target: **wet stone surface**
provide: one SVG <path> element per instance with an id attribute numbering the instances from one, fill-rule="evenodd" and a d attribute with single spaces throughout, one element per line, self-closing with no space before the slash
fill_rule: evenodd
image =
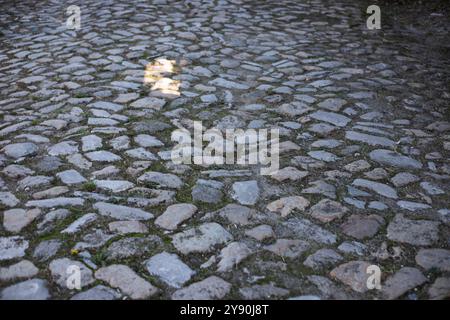
<path id="1" fill-rule="evenodd" d="M 413 27 L 391 28 L 388 24 L 378 31 L 366 30 L 366 5 L 359 1 L 249 1 L 245 0 L 197 1 L 81 1 L 81 29 L 68 30 L 64 14 L 71 1 L 42 1 L 34 3 L 0 1 L 0 222 L 0 299 L 354 299 L 442 299 L 450 297 L 450 203 L 448 195 L 450 175 L 449 57 L 439 53 L 450 41 L 424 42 L 417 34 L 431 34 Z M 173 129 L 193 130 L 193 122 L 202 120 L 205 129 L 280 129 L 280 170 L 270 175 L 260 175 L 260 165 L 174 163 L 171 159 Z M 383 269 L 381 290 L 368 290 L 366 270 L 373 264 Z M 68 289 L 69 267 L 81 269 L 81 291 Z M 433 15 L 437 35 L 448 35 L 448 23 Z"/>

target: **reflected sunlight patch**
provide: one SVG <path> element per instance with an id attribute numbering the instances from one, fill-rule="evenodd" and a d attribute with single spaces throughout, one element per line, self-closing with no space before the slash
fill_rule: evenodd
<path id="1" fill-rule="evenodd" d="M 152 95 L 171 98 L 175 98 L 180 96 L 180 81 L 171 79 L 170 76 L 176 73 L 177 69 L 175 60 L 169 60 L 165 58 L 159 58 L 154 61 L 146 65 L 146 69 L 144 75 L 144 84 L 151 86 Z"/>

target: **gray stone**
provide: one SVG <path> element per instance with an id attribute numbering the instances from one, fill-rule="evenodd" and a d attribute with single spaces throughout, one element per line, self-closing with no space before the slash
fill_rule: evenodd
<path id="1" fill-rule="evenodd" d="M 328 268 L 343 260 L 343 257 L 333 250 L 331 249 L 320 249 L 311 255 L 307 257 L 303 264 L 315 270 L 327 269 Z"/>
<path id="2" fill-rule="evenodd" d="M 251 287 L 246 287 L 239 289 L 239 292 L 244 299 L 249 300 L 256 300 L 281 298 L 289 295 L 289 291 L 283 288 L 277 287 L 272 284 L 265 284 L 263 285 L 255 285 Z"/>
<path id="3" fill-rule="evenodd" d="M 275 234 L 271 226 L 267 225 L 260 225 L 258 226 L 253 228 L 245 232 L 246 235 L 255 239 L 259 241 L 262 241 L 266 239 L 274 238 Z"/>
<path id="4" fill-rule="evenodd" d="M 421 182 L 420 185 L 429 195 L 438 195 L 445 194 L 445 191 L 438 187 L 428 182 Z"/>
<path id="5" fill-rule="evenodd" d="M 128 149 L 130 145 L 130 141 L 129 137 L 125 136 L 120 136 L 113 139 L 109 142 L 113 149 L 120 151 L 120 150 L 124 150 Z"/>
<path id="6" fill-rule="evenodd" d="M 365 179 L 355 179 L 352 184 L 358 187 L 361 187 L 369 189 L 377 193 L 382 196 L 389 198 L 396 199 L 398 198 L 396 190 L 384 184 Z"/>
<path id="7" fill-rule="evenodd" d="M 58 251 L 61 247 L 63 243 L 59 240 L 54 240 L 56 239 L 52 240 L 46 240 L 41 242 L 35 249 L 33 253 L 33 258 L 41 262 L 49 260 L 51 257 L 55 256 Z"/>
<path id="8" fill-rule="evenodd" d="M 223 184 L 220 182 L 212 180 L 208 180 L 198 179 L 196 184 L 192 190 L 192 200 L 197 201 L 208 203 L 219 203 L 222 199 L 223 194 L 221 190 L 223 188 Z"/>
<path id="9" fill-rule="evenodd" d="M 435 300 L 441 300 L 446 299 L 450 297 L 450 278 L 446 277 L 438 277 L 432 285 L 428 290 L 429 298 Z"/>
<path id="10" fill-rule="evenodd" d="M 222 249 L 219 256 L 221 260 L 218 264 L 217 272 L 226 272 L 232 270 L 232 268 L 236 266 L 243 260 L 251 254 L 252 252 L 246 244 L 242 242 L 233 242 L 228 244 L 225 248 Z"/>
<path id="11" fill-rule="evenodd" d="M 422 168 L 422 164 L 418 161 L 406 156 L 402 155 L 390 150 L 378 149 L 369 153 L 370 159 L 381 164 L 394 167 L 406 169 L 418 169 Z"/>
<path id="12" fill-rule="evenodd" d="M 363 171 L 370 168 L 370 164 L 367 161 L 363 160 L 358 160 L 353 162 L 352 162 L 344 166 L 344 169 L 352 173 L 357 172 Z"/>
<path id="13" fill-rule="evenodd" d="M 319 160 L 327 162 L 334 162 L 340 159 L 335 154 L 321 150 L 318 151 L 312 151 L 308 152 L 308 155 L 313 158 Z"/>
<path id="14" fill-rule="evenodd" d="M 247 225 L 251 224 L 251 220 L 256 214 L 256 210 L 241 205 L 235 204 L 229 204 L 224 207 L 213 213 L 229 221 L 229 223 L 239 225 Z"/>
<path id="15" fill-rule="evenodd" d="M 52 146 L 47 149 L 49 155 L 52 156 L 63 156 L 78 153 L 78 146 L 76 142 L 74 141 L 63 141 Z"/>
<path id="16" fill-rule="evenodd" d="M 93 180 L 94 185 L 95 184 L 97 188 L 105 190 L 112 192 L 123 192 L 129 189 L 134 187 L 134 184 L 128 181 L 124 180 L 97 180 Z"/>
<path id="17" fill-rule="evenodd" d="M 246 90 L 250 87 L 249 86 L 244 84 L 239 83 L 230 81 L 222 78 L 217 78 L 208 82 L 209 85 L 222 87 L 227 89 Z"/>
<path id="18" fill-rule="evenodd" d="M 154 184 L 159 187 L 163 187 L 169 188 L 178 189 L 182 187 L 183 183 L 181 179 L 175 175 L 171 174 L 164 174 L 164 173 L 149 171 L 151 172 L 147 172 L 140 176 L 137 180 L 140 183 L 149 183 Z"/>
<path id="19" fill-rule="evenodd" d="M 322 200 L 310 208 L 309 214 L 316 219 L 324 223 L 329 222 L 342 217 L 348 210 L 345 206 L 342 206 L 339 202 L 333 201 L 329 199 L 322 199 Z"/>
<path id="20" fill-rule="evenodd" d="M 275 243 L 264 247 L 264 249 L 272 252 L 284 258 L 290 258 L 294 259 L 300 256 L 305 252 L 310 249 L 311 245 L 306 241 L 302 240 L 286 239 L 277 239 Z"/>
<path id="21" fill-rule="evenodd" d="M 142 160 L 156 160 L 158 159 L 152 152 L 148 151 L 141 147 L 133 149 L 132 149 L 125 152 L 126 155 L 132 158 Z"/>
<path id="22" fill-rule="evenodd" d="M 36 160 L 35 164 L 34 165 L 36 169 L 41 171 L 48 172 L 56 171 L 62 164 L 61 160 L 59 158 L 52 156 L 45 156 Z"/>
<path id="23" fill-rule="evenodd" d="M 148 227 L 142 223 L 138 221 L 115 221 L 108 224 L 109 230 L 113 232 L 116 232 L 120 234 L 139 233 L 147 233 L 148 231 Z"/>
<path id="24" fill-rule="evenodd" d="M 28 241 L 23 238 L 24 237 L 18 236 L 13 236 L 11 237 L 0 237 L 0 261 L 9 260 L 22 257 L 25 255 L 25 251 L 28 249 L 29 245 Z"/>
<path id="25" fill-rule="evenodd" d="M 214 246 L 225 243 L 232 240 L 233 236 L 220 225 L 216 223 L 206 223 L 194 228 L 192 228 L 180 233 L 174 235 L 173 238 L 172 243 L 181 253 L 186 254 L 193 252 L 208 252 L 212 250 Z"/>
<path id="26" fill-rule="evenodd" d="M 171 126 L 166 123 L 156 120 L 149 120 L 147 121 L 143 121 L 134 123 L 133 125 L 133 129 L 138 133 L 149 133 L 151 134 L 165 130 L 171 127 Z"/>
<path id="27" fill-rule="evenodd" d="M 95 135 L 90 135 L 82 137 L 82 150 L 83 152 L 92 151 L 98 149 L 102 147 L 102 139 L 99 137 Z"/>
<path id="28" fill-rule="evenodd" d="M 17 279 L 30 278 L 34 277 L 39 271 L 33 263 L 27 260 L 23 260 L 7 267 L 0 268 L 0 281 L 9 281 Z"/>
<path id="29" fill-rule="evenodd" d="M 377 201 L 373 201 L 369 203 L 368 208 L 377 210 L 382 211 L 388 209 L 388 206 L 382 202 Z"/>
<path id="30" fill-rule="evenodd" d="M 346 131 L 346 133 L 345 138 L 352 141 L 362 142 L 373 146 L 393 147 L 397 144 L 395 142 L 387 138 L 367 134 L 354 131 Z"/>
<path id="31" fill-rule="evenodd" d="M 10 144 L 4 147 L 2 150 L 7 156 L 17 159 L 23 157 L 34 155 L 36 154 L 39 148 L 36 144 L 28 142 L 24 143 L 20 143 Z"/>
<path id="32" fill-rule="evenodd" d="M 377 215 L 371 215 L 367 216 L 363 215 L 358 215 L 354 214 L 349 217 L 347 221 L 343 224 L 341 226 L 342 231 L 347 235 L 355 238 L 359 240 L 366 238 L 373 237 L 377 233 L 379 229 L 384 223 L 384 219 Z"/>
<path id="33" fill-rule="evenodd" d="M 415 202 L 409 201 L 405 201 L 401 200 L 403 201 L 398 201 L 397 204 L 400 208 L 405 209 L 410 211 L 425 210 L 432 208 L 431 207 L 431 206 L 426 204 Z"/>
<path id="34" fill-rule="evenodd" d="M 44 176 L 29 176 L 24 178 L 17 183 L 17 188 L 20 190 L 27 190 L 33 188 L 38 188 L 49 185 L 54 179 L 54 177 Z"/>
<path id="35" fill-rule="evenodd" d="M 129 296 L 133 299 L 147 299 L 157 294 L 159 290 L 148 282 L 139 276 L 131 269 L 128 266 L 116 264 L 101 268 L 95 272 L 95 277 L 100 280 L 107 282 L 111 287 L 120 289 L 123 293 Z"/>
<path id="36" fill-rule="evenodd" d="M 427 270 L 434 269 L 439 270 L 443 272 L 450 272 L 450 250 L 435 248 L 437 249 L 420 249 L 415 258 L 416 263 L 422 267 Z"/>
<path id="37" fill-rule="evenodd" d="M 194 215 L 198 208 L 194 205 L 186 203 L 181 204 L 176 204 L 169 206 L 163 214 L 158 217 L 155 221 L 155 225 L 156 225 L 164 229 L 171 230 L 175 230 L 178 226 L 180 224 L 184 221 L 190 218 Z"/>
<path id="38" fill-rule="evenodd" d="M 98 202 L 93 205 L 94 209 L 98 210 L 101 215 L 108 216 L 120 220 L 148 220 L 153 218 L 153 214 L 142 210 L 137 208 L 130 207 L 103 202 Z"/>
<path id="39" fill-rule="evenodd" d="M 69 225 L 68 227 L 61 231 L 61 233 L 72 234 L 76 233 L 80 231 L 88 225 L 97 220 L 98 216 L 94 213 L 88 213 L 79 218 Z"/>
<path id="40" fill-rule="evenodd" d="M 247 205 L 254 205 L 258 201 L 259 195 L 259 188 L 256 180 L 250 181 L 243 181 L 235 182 L 232 186 L 232 199 L 237 200 L 240 204 Z"/>
<path id="41" fill-rule="evenodd" d="M 387 231 L 387 237 L 391 240 L 418 246 L 429 246 L 439 240 L 439 227 L 440 223 L 435 221 L 421 220 L 411 220 L 406 218 L 401 214 L 397 214 L 388 226 Z"/>
<path id="42" fill-rule="evenodd" d="M 84 235 L 82 238 L 82 241 L 76 243 L 76 245 L 72 248 L 75 250 L 80 251 L 88 249 L 93 249 L 102 247 L 105 244 L 112 238 L 114 237 L 113 235 L 105 233 L 102 229 L 93 229 L 93 231 Z"/>
<path id="43" fill-rule="evenodd" d="M 297 169 L 294 167 L 286 167 L 284 168 L 279 170 L 270 175 L 271 177 L 272 178 L 280 182 L 287 180 L 296 181 L 302 179 L 308 175 L 309 173 L 306 171 L 301 171 Z"/>
<path id="44" fill-rule="evenodd" d="M 85 291 L 78 293 L 73 296 L 72 296 L 70 300 L 116 300 L 120 299 L 121 295 L 118 292 L 111 288 L 102 285 L 98 285 L 94 287 Z"/>
<path id="45" fill-rule="evenodd" d="M 10 207 L 14 207 L 20 202 L 15 196 L 15 195 L 10 192 L 0 192 L 0 204 L 4 206 Z"/>
<path id="46" fill-rule="evenodd" d="M 53 187 L 43 191 L 39 192 L 37 192 L 32 195 L 33 199 L 37 200 L 47 198 L 57 197 L 58 196 L 66 193 L 70 191 L 68 187 L 64 186 L 56 186 L 58 187 Z"/>
<path id="47" fill-rule="evenodd" d="M 286 217 L 288 215 L 294 210 L 304 211 L 308 207 L 310 203 L 306 198 L 299 196 L 292 196 L 288 197 L 285 197 L 272 202 L 267 205 L 267 209 L 270 211 L 279 213 L 282 217 Z"/>
<path id="48" fill-rule="evenodd" d="M 369 290 L 367 286 L 367 281 L 370 274 L 371 273 L 367 273 L 367 269 L 371 264 L 367 262 L 363 261 L 350 261 L 350 262 L 342 264 L 337 267 L 330 272 L 330 276 L 336 279 L 349 286 L 354 290 L 358 292 L 363 293 Z"/>
<path id="49" fill-rule="evenodd" d="M 2 170 L 2 174 L 3 173 L 10 178 L 22 178 L 29 175 L 33 175 L 35 172 L 32 170 L 24 166 L 20 165 L 13 164 L 6 167 Z"/>
<path id="50" fill-rule="evenodd" d="M 427 280 L 425 277 L 418 269 L 409 267 L 403 267 L 392 276 L 387 279 L 382 287 L 382 294 L 388 299 L 394 299 L 398 298 L 408 291 L 426 282 Z"/>
<path id="51" fill-rule="evenodd" d="M 175 291 L 172 295 L 172 300 L 209 300 L 222 299 L 230 292 L 231 288 L 231 284 L 216 276 L 211 276 L 203 280 L 192 284 L 182 289 Z"/>
<path id="52" fill-rule="evenodd" d="M 364 256 L 367 250 L 367 246 L 361 243 L 356 241 L 350 241 L 352 242 L 345 241 L 347 242 L 344 242 L 338 246 L 338 250 L 344 253 L 349 254 L 361 256 Z"/>
<path id="53" fill-rule="evenodd" d="M 323 101 L 318 104 L 318 107 L 330 110 L 331 111 L 339 111 L 347 102 L 346 100 L 338 98 L 330 98 Z"/>
<path id="54" fill-rule="evenodd" d="M 41 214 L 41 210 L 37 209 L 26 210 L 22 209 L 12 209 L 4 211 L 3 217 L 3 226 L 7 231 L 15 233 L 19 232 L 28 225 Z"/>
<path id="55" fill-rule="evenodd" d="M 174 254 L 170 254 L 166 252 L 162 252 L 148 259 L 145 263 L 147 270 L 151 275 L 156 276 L 162 281 L 168 285 L 175 288 L 180 288 L 185 283 L 190 280 L 195 273 L 192 269 L 180 260 L 178 256 Z"/>
<path id="56" fill-rule="evenodd" d="M 80 173 L 75 170 L 71 169 L 69 170 L 63 171 L 55 175 L 65 184 L 71 185 L 75 184 L 79 184 L 87 181 Z"/>
<path id="57" fill-rule="evenodd" d="M 150 135 L 144 134 L 138 134 L 134 139 L 136 143 L 140 146 L 145 148 L 152 147 L 160 147 L 165 145 L 159 140 L 155 137 Z"/>
<path id="58" fill-rule="evenodd" d="M 105 252 L 108 260 L 112 260 L 125 259 L 136 257 L 141 257 L 147 255 L 152 252 L 158 248 L 162 245 L 162 241 L 158 236 L 154 235 L 150 235 L 146 237 L 129 237 L 118 240 L 114 242 L 109 246 Z"/>
<path id="59" fill-rule="evenodd" d="M 343 127 L 347 125 L 351 120 L 351 119 L 345 116 L 336 113 L 330 112 L 321 111 L 319 110 L 309 115 L 309 117 L 313 118 L 317 120 L 327 122 L 339 127 Z"/>
<path id="60" fill-rule="evenodd" d="M 118 104 L 112 103 L 110 102 L 100 101 L 88 105 L 89 108 L 97 109 L 101 109 L 109 111 L 117 112 L 122 110 L 123 108 L 123 106 Z"/>
<path id="61" fill-rule="evenodd" d="M 84 201 L 86 201 L 82 198 L 73 198 L 63 197 L 60 197 L 56 198 L 40 200 L 34 200 L 28 201 L 24 206 L 28 207 L 51 208 L 63 206 L 80 206 L 84 205 Z"/>
<path id="62" fill-rule="evenodd" d="M 101 150 L 99 151 L 95 151 L 89 152 L 85 154 L 88 159 L 92 161 L 99 162 L 111 162 L 120 161 L 121 157 L 115 154 L 108 151 Z"/>
<path id="63" fill-rule="evenodd" d="M 292 218 L 288 220 L 281 223 L 275 227 L 277 236 L 286 237 L 291 237 L 309 241 L 312 241 L 323 244 L 332 244 L 336 242 L 336 235 L 332 233 L 327 230 L 322 228 L 317 225 L 306 219 Z"/>
<path id="64" fill-rule="evenodd" d="M 317 180 L 310 183 L 310 187 L 301 190 L 301 193 L 312 194 L 321 194 L 326 196 L 332 199 L 336 199 L 336 188 L 332 185 L 325 182 L 321 180 Z"/>
<path id="65" fill-rule="evenodd" d="M 412 183 L 419 181 L 419 177 L 407 172 L 403 172 L 396 174 L 392 179 L 391 177 L 391 182 L 397 187 L 401 187 L 409 184 Z"/>
<path id="66" fill-rule="evenodd" d="M 50 294 L 47 287 L 47 281 L 40 279 L 32 279 L 12 285 L 3 289 L 0 296 L 0 300 L 46 300 L 50 298 Z"/>
<path id="67" fill-rule="evenodd" d="M 157 110 L 161 110 L 162 108 L 166 103 L 165 99 L 161 99 L 154 97 L 144 97 L 146 98 L 142 98 L 135 101 L 130 105 L 132 108 L 145 109 L 145 108 Z"/>

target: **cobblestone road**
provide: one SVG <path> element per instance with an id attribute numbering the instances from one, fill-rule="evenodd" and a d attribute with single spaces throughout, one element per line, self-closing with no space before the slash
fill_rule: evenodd
<path id="1" fill-rule="evenodd" d="M 81 30 L 67 30 L 65 23 L 68 1 L 0 1 L 0 71 L 0 294 L 2 299 L 28 298 L 45 299 L 307 299 L 444 298 L 450 295 L 449 207 L 450 147 L 449 99 L 449 57 L 437 53 L 431 58 L 424 54 L 425 45 L 389 29 L 367 31 L 365 7 L 360 1 L 191 1 L 85 1 L 81 2 Z M 171 132 L 177 128 L 192 129 L 193 121 L 202 121 L 205 128 L 278 128 L 280 132 L 280 172 L 271 176 L 260 175 L 258 166 L 223 165 L 219 166 L 178 165 L 170 162 Z M 381 290 L 368 290 L 368 266 L 377 265 L 381 271 Z M 79 270 L 81 290 L 67 288 L 75 284 Z"/>

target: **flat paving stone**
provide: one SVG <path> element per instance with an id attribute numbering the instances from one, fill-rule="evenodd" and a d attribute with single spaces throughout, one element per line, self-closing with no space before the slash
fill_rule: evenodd
<path id="1" fill-rule="evenodd" d="M 152 275 L 157 277 L 170 286 L 175 288 L 179 288 L 191 278 L 195 273 L 191 268 L 181 261 L 179 257 L 174 254 L 170 254 L 166 252 L 162 252 L 152 257 L 145 262 L 146 270 Z"/>

